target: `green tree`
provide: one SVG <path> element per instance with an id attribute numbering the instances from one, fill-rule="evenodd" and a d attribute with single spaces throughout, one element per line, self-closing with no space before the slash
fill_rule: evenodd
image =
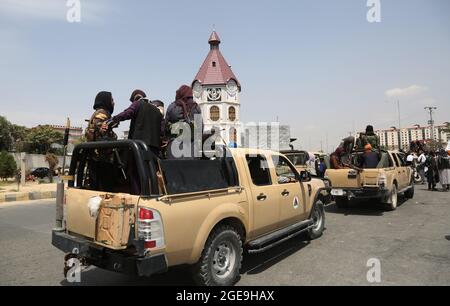
<path id="1" fill-rule="evenodd" d="M 60 133 L 54 130 L 49 126 L 38 126 L 38 127 L 30 129 L 26 136 L 25 142 L 27 143 L 28 151 L 29 153 L 46 154 L 50 149 L 52 144 L 57 143 L 61 144 L 63 140 L 63 135 Z"/>
<path id="2" fill-rule="evenodd" d="M 25 141 L 27 134 L 29 131 L 29 129 L 23 126 L 12 124 L 11 127 L 11 135 L 15 142 L 20 142 Z"/>
<path id="3" fill-rule="evenodd" d="M 10 122 L 4 117 L 0 115 L 0 151 L 4 150 L 8 151 L 14 148 L 17 151 L 25 151 L 26 145 L 25 140 L 29 129 L 23 126 L 17 125 Z"/>
<path id="4" fill-rule="evenodd" d="M 1 116 L 0 117 L 0 151 L 7 151 L 11 149 L 13 141 L 11 133 L 11 124 L 5 117 Z"/>
<path id="5" fill-rule="evenodd" d="M 53 183 L 53 176 L 55 172 L 55 170 L 59 162 L 57 157 L 55 154 L 51 153 L 47 153 L 45 157 L 46 162 L 49 164 L 50 173 L 49 174 L 49 178 L 51 183 Z"/>
<path id="6" fill-rule="evenodd" d="M 12 155 L 4 151 L 0 152 L 0 178 L 4 180 L 14 176 L 16 173 L 17 169 L 17 165 Z"/>

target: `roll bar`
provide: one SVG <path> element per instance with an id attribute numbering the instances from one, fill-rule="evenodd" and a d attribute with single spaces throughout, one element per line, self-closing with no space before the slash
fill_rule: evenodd
<path id="1" fill-rule="evenodd" d="M 74 187 L 75 179 L 80 186 L 83 177 L 83 173 L 77 173 L 77 177 L 75 178 L 78 163 L 82 163 L 83 167 L 86 162 L 87 155 L 83 152 L 87 150 L 89 151 L 97 149 L 113 149 L 126 148 L 130 149 L 134 157 L 141 186 L 141 196 L 148 197 L 152 195 L 159 195 L 159 190 L 157 182 L 156 165 L 159 158 L 151 151 L 150 151 L 145 143 L 141 141 L 127 140 L 122 140 L 118 141 L 88 142 L 76 146 L 73 152 L 72 159 L 69 172 L 69 176 L 74 178 L 68 182 L 69 187 Z"/>

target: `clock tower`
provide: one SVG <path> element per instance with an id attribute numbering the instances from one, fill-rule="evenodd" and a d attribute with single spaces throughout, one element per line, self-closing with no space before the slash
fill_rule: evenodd
<path id="1" fill-rule="evenodd" d="M 221 41 L 217 33 L 214 30 L 209 39 L 210 51 L 195 78 L 192 84 L 194 95 L 194 99 L 201 108 L 205 131 L 210 131 L 214 128 L 219 129 L 222 137 L 227 144 L 231 146 L 235 145 L 240 146 L 241 125 L 240 120 L 240 100 L 241 86 L 237 78 L 221 53 L 219 47 Z"/>

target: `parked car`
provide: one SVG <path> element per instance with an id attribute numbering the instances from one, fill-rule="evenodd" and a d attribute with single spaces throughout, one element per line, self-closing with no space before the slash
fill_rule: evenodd
<path id="1" fill-rule="evenodd" d="M 44 178 L 48 177 L 50 173 L 50 169 L 49 168 L 41 167 L 39 168 L 37 168 L 31 171 L 31 175 L 37 178 L 43 179 Z"/>

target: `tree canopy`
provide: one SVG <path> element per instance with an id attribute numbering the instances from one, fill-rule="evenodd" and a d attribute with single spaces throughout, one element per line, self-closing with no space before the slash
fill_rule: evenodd
<path id="1" fill-rule="evenodd" d="M 17 165 L 12 155 L 4 151 L 0 152 L 0 178 L 2 179 L 6 179 L 15 176 L 17 169 Z"/>
<path id="2" fill-rule="evenodd" d="M 61 144 L 63 140 L 63 135 L 60 133 L 54 130 L 49 126 L 39 126 L 34 128 L 30 129 L 26 136 L 25 141 L 27 146 L 27 150 L 29 153 L 46 154 L 51 149 L 51 145 L 55 143 Z"/>
<path id="3" fill-rule="evenodd" d="M 1 116 L 0 117 L 0 151 L 9 150 L 11 149 L 13 142 L 12 136 L 11 133 L 11 124 L 5 117 Z"/>

